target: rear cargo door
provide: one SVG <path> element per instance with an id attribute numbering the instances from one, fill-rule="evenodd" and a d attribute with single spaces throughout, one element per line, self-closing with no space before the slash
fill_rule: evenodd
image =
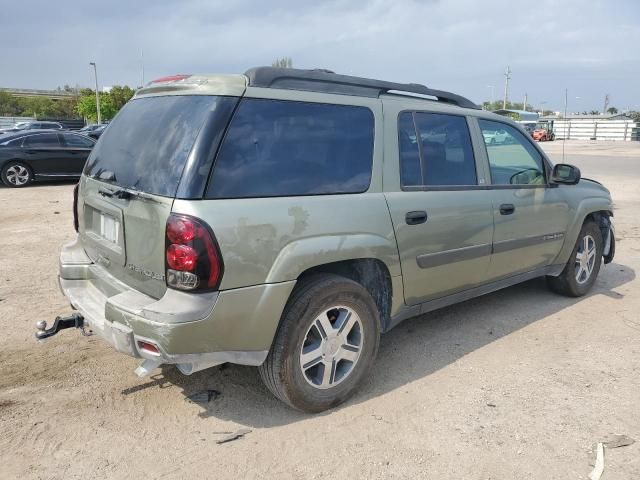
<path id="1" fill-rule="evenodd" d="M 198 137 L 203 127 L 215 113 L 221 97 L 206 95 L 169 95 L 137 98 L 131 101 L 122 109 L 96 144 L 88 160 L 80 183 L 78 206 L 80 241 L 91 259 L 129 287 L 156 298 L 162 297 L 166 289 L 165 276 L 165 227 L 179 186 L 191 165 Z M 208 172 L 206 166 L 195 170 Z"/>
<path id="2" fill-rule="evenodd" d="M 164 277 L 165 226 L 173 201 L 166 197 L 147 195 L 143 197 L 126 193 L 118 188 L 90 179 L 82 178 L 79 194 L 79 212 L 80 239 L 91 260 L 105 269 L 111 274 L 131 287 L 148 295 L 158 298 L 162 296 L 166 287 Z"/>

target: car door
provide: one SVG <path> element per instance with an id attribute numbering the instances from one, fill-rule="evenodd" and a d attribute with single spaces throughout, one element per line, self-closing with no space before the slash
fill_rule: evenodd
<path id="1" fill-rule="evenodd" d="M 559 252 L 562 246 L 569 215 L 568 205 L 561 190 L 548 184 L 548 167 L 541 153 L 526 135 L 514 126 L 497 121 L 478 118 L 477 122 L 481 131 L 503 129 L 507 141 L 499 143 L 484 143 L 489 167 L 494 225 L 493 250 L 489 272 L 489 279 L 497 279 L 528 271 L 551 264 Z"/>
<path id="2" fill-rule="evenodd" d="M 385 193 L 395 232 L 402 268 L 405 304 L 412 305 L 451 294 L 477 285 L 485 280 L 489 264 L 493 229 L 490 193 L 481 185 L 485 182 L 483 170 L 476 165 L 467 118 L 463 115 L 446 113 L 415 111 L 397 111 L 393 107 L 401 108 L 401 104 L 390 103 L 385 109 L 386 138 L 396 138 L 397 142 L 387 142 L 385 149 Z"/>
<path id="3" fill-rule="evenodd" d="M 95 142 L 90 139 L 78 134 L 65 132 L 59 134 L 62 140 L 63 155 L 65 156 L 65 171 L 70 175 L 79 175 L 81 174 L 87 159 Z"/>
<path id="4" fill-rule="evenodd" d="M 29 134 L 25 139 L 22 146 L 25 158 L 32 168 L 36 176 L 54 176 L 65 170 L 64 164 L 66 159 L 57 133 L 53 132 L 39 133 Z"/>

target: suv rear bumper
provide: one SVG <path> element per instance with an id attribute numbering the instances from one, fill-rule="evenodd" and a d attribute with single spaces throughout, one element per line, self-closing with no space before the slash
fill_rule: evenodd
<path id="1" fill-rule="evenodd" d="M 101 266 L 93 263 L 77 241 L 64 247 L 60 256 L 59 275 L 59 286 L 72 305 L 84 316 L 85 326 L 101 337 L 116 350 L 131 356 L 147 360 L 147 365 L 153 367 L 163 364 L 176 364 L 185 375 L 225 362 L 256 366 L 262 364 L 267 355 L 285 304 L 296 281 L 261 285 L 218 292 L 193 294 L 167 289 L 163 297 L 156 299 L 132 289 L 114 277 Z M 141 348 L 138 342 L 150 342 L 158 348 L 157 354 Z"/>

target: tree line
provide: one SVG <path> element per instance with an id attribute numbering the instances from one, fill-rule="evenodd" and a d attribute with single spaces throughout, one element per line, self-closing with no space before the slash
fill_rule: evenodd
<path id="1" fill-rule="evenodd" d="M 76 89 L 67 86 L 57 89 L 73 94 L 69 97 L 55 100 L 47 97 L 16 97 L 7 92 L 0 92 L 0 116 L 15 116 L 39 118 L 73 119 L 84 118 L 96 122 L 97 114 L 95 90 L 88 88 Z M 133 89 L 127 86 L 113 86 L 109 92 L 100 92 L 100 108 L 102 120 L 110 120 L 135 93 Z"/>

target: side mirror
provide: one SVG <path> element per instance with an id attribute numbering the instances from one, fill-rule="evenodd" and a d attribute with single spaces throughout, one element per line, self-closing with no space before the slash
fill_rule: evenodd
<path id="1" fill-rule="evenodd" d="M 580 170 L 576 167 L 572 165 L 566 164 L 556 164 L 553 169 L 551 180 L 552 183 L 560 184 L 573 185 L 577 184 L 581 178 L 581 174 Z"/>

